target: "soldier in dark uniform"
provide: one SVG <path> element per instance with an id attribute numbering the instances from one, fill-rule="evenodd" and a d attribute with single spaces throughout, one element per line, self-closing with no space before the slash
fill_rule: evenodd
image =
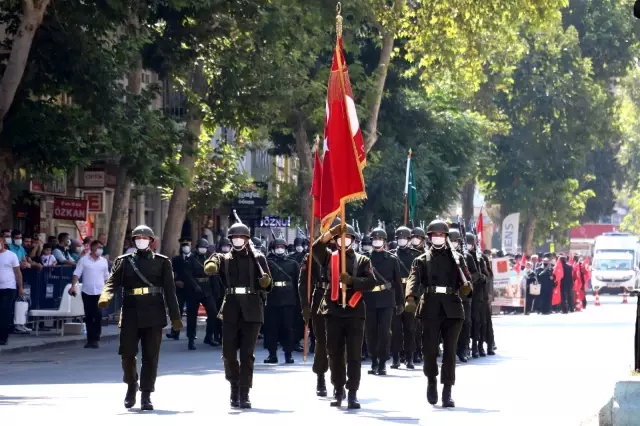
<path id="1" fill-rule="evenodd" d="M 483 262 L 482 266 L 484 275 L 487 277 L 486 282 L 484 299 L 485 315 L 485 324 L 487 348 L 487 354 L 491 356 L 495 355 L 495 348 L 496 350 L 492 320 L 492 313 L 491 306 L 493 295 L 493 273 L 491 259 L 483 252 L 482 257 Z"/>
<path id="2" fill-rule="evenodd" d="M 468 362 L 469 343 L 471 338 L 472 320 L 472 295 L 465 296 L 461 296 L 465 316 L 457 344 L 457 355 L 459 360 L 464 363 Z M 449 238 L 453 250 L 455 250 L 461 259 L 465 259 L 462 247 L 462 237 L 458 228 L 450 227 Z M 472 278 L 467 268 L 468 258 L 465 262 L 465 266 L 461 268 L 464 273 L 467 280 L 469 282 Z"/>
<path id="3" fill-rule="evenodd" d="M 225 293 L 225 289 L 220 276 L 216 275 L 211 277 L 214 292 L 213 292 L 216 304 L 216 308 L 221 308 Z M 214 336 L 213 340 L 214 344 L 219 346 L 222 340 L 222 322 L 218 315 L 214 319 Z M 231 242 L 227 237 L 222 237 L 218 242 L 215 253 L 227 254 L 231 249 Z"/>
<path id="4" fill-rule="evenodd" d="M 308 258 L 311 254 L 307 253 L 303 259 L 300 269 L 298 292 L 302 309 L 302 314 L 305 324 L 311 322 L 315 344 L 312 340 L 313 350 L 309 351 L 314 353 L 314 357 L 312 370 L 317 376 L 316 395 L 322 397 L 327 396 L 327 392 L 325 375 L 329 367 L 329 363 L 327 351 L 327 341 L 325 319 L 318 312 L 321 302 L 328 287 L 327 272 L 314 257 L 312 260 L 311 267 L 311 304 L 309 304 L 308 292 L 307 288 L 308 284 Z"/>
<path id="5" fill-rule="evenodd" d="M 137 390 L 141 389 L 141 410 L 154 410 L 149 394 L 154 391 L 163 329 L 167 324 L 167 307 L 173 330 L 178 330 L 182 328 L 171 263 L 167 257 L 155 253 L 150 249 L 155 237 L 152 229 L 142 224 L 132 231 L 132 239 L 136 248 L 134 252 L 118 257 L 115 261 L 98 302 L 98 306 L 102 309 L 107 308 L 117 289 L 122 288 L 124 294 L 119 325 L 120 329 L 120 344 L 118 352 L 122 359 L 123 381 L 129 386 L 123 403 L 127 409 L 135 406 Z M 142 364 L 140 372 L 140 386 L 138 386 L 137 357 L 139 343 L 142 351 Z"/>
<path id="6" fill-rule="evenodd" d="M 265 293 L 271 290 L 271 279 L 266 260 L 262 254 L 250 247 L 250 229 L 242 223 L 236 223 L 229 228 L 228 233 L 233 248 L 231 252 L 224 254 L 214 253 L 205 263 L 205 274 L 220 276 L 225 288 L 225 297 L 219 315 L 223 321 L 222 349 L 225 372 L 225 378 L 231 383 L 230 403 L 233 408 L 251 408 L 249 392 L 252 386 L 254 363 L 254 350 L 261 325 L 264 321 L 264 307 Z M 238 363 L 238 350 L 240 359 Z"/>
<path id="7" fill-rule="evenodd" d="M 302 352 L 302 346 L 300 342 L 304 337 L 304 322 L 301 314 L 302 310 L 297 297 L 296 302 L 297 305 L 294 314 L 293 324 L 294 328 L 294 350 L 298 352 Z M 304 245 L 305 239 L 301 237 L 296 237 L 294 241 L 292 254 L 289 255 L 289 258 L 295 261 L 300 266 L 306 253 L 304 249 Z"/>
<path id="8" fill-rule="evenodd" d="M 361 408 L 356 395 L 361 377 L 362 347 L 366 309 L 361 292 L 370 291 L 378 284 L 372 272 L 369 259 L 353 251 L 350 247 L 356 233 L 350 225 L 339 224 L 321 236 L 312 247 L 313 255 L 328 272 L 331 285 L 325 293 L 319 309 L 320 314 L 325 316 L 327 335 L 327 347 L 331 372 L 331 381 L 334 387 L 334 399 L 330 406 L 339 407 L 345 398 L 344 385 L 348 390 L 348 408 L 355 409 Z M 341 274 L 341 257 L 340 250 L 333 252 L 328 248 L 329 242 L 333 239 L 339 248 L 342 243 L 341 233 L 345 235 L 346 261 L 346 272 Z M 340 286 L 347 286 L 347 305 L 342 308 L 342 290 Z"/>
<path id="9" fill-rule="evenodd" d="M 409 312 L 415 312 L 422 323 L 422 332 L 424 367 L 424 374 L 428 377 L 427 398 L 431 405 L 438 403 L 437 380 L 438 372 L 437 355 L 441 335 L 443 340 L 443 355 L 441 381 L 443 385 L 442 398 L 442 407 L 455 407 L 450 391 L 455 382 L 456 346 L 464 318 L 464 312 L 460 294 L 467 295 L 471 290 L 460 269 L 459 257 L 447 244 L 449 229 L 446 223 L 440 220 L 430 222 L 427 230 L 432 246 L 422 255 L 415 259 L 407 284 L 405 309 Z"/>
<path id="10" fill-rule="evenodd" d="M 290 364 L 295 363 L 292 354 L 294 347 L 294 320 L 298 299 L 297 291 L 299 272 L 299 264 L 287 256 L 286 249 L 286 241 L 280 237 L 274 240 L 273 253 L 269 255 L 267 259 L 272 278 L 272 289 L 267 299 L 264 324 L 265 344 L 269 352 L 269 357 L 263 361 L 268 364 L 278 364 L 277 352 L 278 342 L 282 345 L 285 356 L 285 363 Z"/>
<path id="11" fill-rule="evenodd" d="M 397 257 L 384 249 L 387 238 L 386 231 L 380 228 L 375 228 L 370 235 L 372 240 L 373 250 L 370 256 L 372 270 L 379 284 L 370 292 L 364 293 L 364 299 L 366 306 L 365 335 L 368 349 L 372 364 L 369 374 L 386 375 L 386 362 L 389 358 L 392 319 L 396 316 L 400 316 L 404 310 L 404 293 L 400 268 Z"/>
<path id="12" fill-rule="evenodd" d="M 185 281 L 185 288 L 187 292 L 187 336 L 189 340 L 188 347 L 189 350 L 196 350 L 195 343 L 198 313 L 201 304 L 205 309 L 207 314 L 207 319 L 206 334 L 203 343 L 213 346 L 217 346 L 213 339 L 215 327 L 216 310 L 216 302 L 214 296 L 214 288 L 212 284 L 212 279 L 205 274 L 204 269 L 204 263 L 207 259 L 207 254 L 208 241 L 205 239 L 200 239 L 197 245 L 196 252 L 191 254 L 186 260 L 184 271 Z"/>
<path id="13" fill-rule="evenodd" d="M 408 369 L 414 369 L 414 362 L 421 362 L 418 354 L 414 355 L 416 352 L 416 320 L 413 313 L 404 312 L 394 316 L 392 324 L 392 338 L 391 345 L 392 363 L 391 368 L 397 369 L 400 365 L 400 356 L 403 355 L 404 361 Z M 420 250 L 413 249 L 409 243 L 411 234 L 411 230 L 406 227 L 402 226 L 396 229 L 395 236 L 398 247 L 393 253 L 398 257 L 402 284 L 403 300 L 407 281 L 413 260 L 421 254 Z"/>
<path id="14" fill-rule="evenodd" d="M 183 314 L 186 302 L 187 291 L 184 286 L 185 277 L 184 272 L 185 263 L 191 252 L 191 238 L 180 238 L 180 253 L 172 258 L 172 264 L 176 288 L 176 292 L 181 318 Z M 167 338 L 179 340 L 180 332 L 181 331 L 171 330 L 166 335 Z"/>
<path id="15" fill-rule="evenodd" d="M 411 239 L 410 241 L 411 247 L 422 252 L 426 250 L 425 242 L 426 240 L 426 235 L 425 230 L 419 227 L 415 227 L 411 232 Z"/>
<path id="16" fill-rule="evenodd" d="M 373 249 L 372 242 L 370 236 L 366 235 L 362 238 L 360 250 L 360 254 L 362 254 L 366 256 L 370 255 Z"/>
<path id="17" fill-rule="evenodd" d="M 486 340 L 486 294 L 487 278 L 483 273 L 483 261 L 480 254 L 476 250 L 476 238 L 474 234 L 466 233 L 466 240 L 469 251 L 466 261 L 472 278 L 473 291 L 472 298 L 472 327 L 473 331 L 472 342 L 472 358 L 486 357 L 486 355 L 483 344 Z"/>
<path id="18" fill-rule="evenodd" d="M 305 257 L 304 242 L 304 238 L 300 237 L 296 237 L 293 244 L 294 246 L 294 252 L 290 257 L 299 264 L 302 264 L 303 258 Z"/>
<path id="19" fill-rule="evenodd" d="M 411 232 L 411 238 L 410 243 L 412 248 L 419 251 L 422 254 L 428 249 L 426 237 L 426 234 L 423 228 L 419 227 L 414 227 Z M 422 345 L 422 323 L 416 318 L 415 331 L 415 345 L 416 349 L 414 357 L 414 361 L 417 363 L 421 362 L 422 352 L 423 354 Z"/>

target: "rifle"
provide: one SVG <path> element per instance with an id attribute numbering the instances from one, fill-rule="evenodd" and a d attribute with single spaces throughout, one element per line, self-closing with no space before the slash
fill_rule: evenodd
<path id="1" fill-rule="evenodd" d="M 258 269 L 262 278 L 265 274 L 264 270 L 261 265 L 258 261 L 255 255 L 255 253 L 252 247 L 249 247 L 248 250 L 249 255 L 251 258 L 254 264 Z M 233 213 L 235 219 L 238 223 L 242 223 L 242 222 L 237 214 L 236 210 L 234 208 Z"/>

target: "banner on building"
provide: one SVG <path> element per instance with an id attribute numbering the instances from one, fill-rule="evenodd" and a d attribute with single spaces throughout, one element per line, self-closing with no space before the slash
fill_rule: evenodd
<path id="1" fill-rule="evenodd" d="M 55 197 L 54 200 L 53 219 L 80 221 L 87 221 L 87 216 L 88 202 L 85 200 L 62 198 Z"/>
<path id="2" fill-rule="evenodd" d="M 87 202 L 88 208 L 88 213 L 95 214 L 105 213 L 105 195 L 104 191 L 82 191 L 83 197 Z"/>
<path id="3" fill-rule="evenodd" d="M 520 213 L 514 213 L 509 215 L 503 220 L 501 236 L 502 236 L 502 249 L 505 254 L 517 254 L 518 248 L 519 233 L 519 229 Z"/>
<path id="4" fill-rule="evenodd" d="M 59 175 L 48 175 L 33 177 L 29 185 L 29 192 L 34 194 L 53 195 L 65 195 L 67 191 L 67 184 L 66 175 L 61 174 Z"/>
<path id="5" fill-rule="evenodd" d="M 522 285 L 522 275 L 513 270 L 507 257 L 497 258 L 492 259 L 493 275 L 494 273 L 493 284 L 493 297 L 492 306 L 507 307 L 524 307 L 525 303 L 525 295 L 526 287 Z"/>

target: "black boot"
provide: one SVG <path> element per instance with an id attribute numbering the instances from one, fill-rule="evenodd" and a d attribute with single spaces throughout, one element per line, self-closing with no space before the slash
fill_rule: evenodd
<path id="1" fill-rule="evenodd" d="M 445 385 L 443 386 L 442 397 L 442 406 L 445 408 L 451 408 L 455 407 L 455 403 L 451 396 L 452 386 L 453 385 Z"/>
<path id="2" fill-rule="evenodd" d="M 293 358 L 291 353 L 286 353 L 285 356 L 285 363 L 288 364 L 293 364 L 295 362 Z"/>
<path id="3" fill-rule="evenodd" d="M 166 337 L 170 339 L 179 340 L 180 332 L 181 331 L 177 331 L 171 330 L 170 332 L 166 334 Z"/>
<path id="4" fill-rule="evenodd" d="M 219 344 L 218 342 L 214 340 L 212 336 L 206 336 L 204 340 L 203 339 L 203 343 L 210 346 L 215 347 L 219 346 Z"/>
<path id="5" fill-rule="evenodd" d="M 127 393 L 126 393 L 124 401 L 124 405 L 126 409 L 131 409 L 134 405 L 135 407 L 138 388 L 138 384 L 137 383 L 128 385 Z"/>
<path id="6" fill-rule="evenodd" d="M 428 380 L 427 395 L 427 399 L 430 404 L 433 405 L 437 404 L 438 400 L 437 382 L 436 378 L 429 378 Z"/>
<path id="7" fill-rule="evenodd" d="M 377 358 L 372 358 L 371 368 L 372 369 L 368 370 L 368 374 L 374 375 L 377 374 L 378 370 L 378 362 Z"/>
<path id="8" fill-rule="evenodd" d="M 265 364 L 278 364 L 278 360 L 277 355 L 273 354 L 270 354 L 264 361 Z"/>
<path id="9" fill-rule="evenodd" d="M 331 407 L 341 407 L 342 401 L 344 400 L 345 396 L 345 391 L 343 387 L 338 387 L 340 388 L 334 388 L 334 399 L 330 404 Z"/>
<path id="10" fill-rule="evenodd" d="M 478 345 L 477 341 L 473 341 L 472 344 L 472 357 L 475 359 L 479 357 L 478 346 Z"/>
<path id="11" fill-rule="evenodd" d="M 230 406 L 233 408 L 239 408 L 240 405 L 239 400 L 239 387 L 235 384 L 231 384 L 230 399 Z"/>
<path id="12" fill-rule="evenodd" d="M 348 393 L 348 409 L 359 409 L 362 407 L 361 406 L 357 398 L 357 392 L 355 391 L 350 390 Z"/>
<path id="13" fill-rule="evenodd" d="M 411 370 L 415 369 L 415 368 L 412 357 L 408 357 L 407 359 L 406 366 L 407 369 L 411 369 Z"/>
<path id="14" fill-rule="evenodd" d="M 480 357 L 486 357 L 487 355 L 485 351 L 484 346 L 483 344 L 479 342 L 478 347 L 478 353 Z"/>
<path id="15" fill-rule="evenodd" d="M 311 341 L 310 345 L 309 346 L 309 353 L 313 354 L 314 352 L 315 354 L 315 341 Z"/>
<path id="16" fill-rule="evenodd" d="M 239 408 L 244 409 L 251 409 L 251 402 L 249 398 L 249 389 L 247 388 L 241 388 L 240 391 L 239 404 Z"/>
<path id="17" fill-rule="evenodd" d="M 383 361 L 379 362 L 377 370 L 377 375 L 383 376 L 387 375 L 386 365 L 386 361 Z"/>
<path id="18" fill-rule="evenodd" d="M 327 391 L 325 378 L 324 374 L 318 374 L 317 377 L 316 395 L 319 397 L 326 397 L 327 395 Z"/>
<path id="19" fill-rule="evenodd" d="M 419 352 L 416 351 L 414 354 L 413 359 L 413 363 L 416 364 L 421 364 L 422 362 L 421 356 Z"/>
<path id="20" fill-rule="evenodd" d="M 465 363 L 469 362 L 466 356 L 465 350 L 464 349 L 462 350 L 458 350 L 457 353 L 458 358 L 460 362 Z"/>
<path id="21" fill-rule="evenodd" d="M 150 411 L 154 410 L 154 408 L 150 398 L 150 392 L 142 392 L 141 395 L 141 410 L 146 411 Z"/>
<path id="22" fill-rule="evenodd" d="M 195 339 L 191 338 L 189 338 L 188 345 L 188 350 L 192 350 L 190 351 L 196 350 L 195 341 Z"/>
<path id="23" fill-rule="evenodd" d="M 400 365 L 400 358 L 398 354 L 393 354 L 392 359 L 392 365 L 389 367 L 393 369 L 398 369 Z"/>

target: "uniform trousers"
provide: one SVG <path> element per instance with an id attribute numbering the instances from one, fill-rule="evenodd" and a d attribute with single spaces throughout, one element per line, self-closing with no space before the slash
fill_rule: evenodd
<path id="1" fill-rule="evenodd" d="M 138 382 L 137 361 L 138 345 L 140 344 L 142 353 L 140 375 L 140 390 L 143 392 L 154 392 L 158 369 L 159 354 L 162 338 L 163 327 L 157 327 L 139 328 L 122 326 L 120 333 L 120 344 L 118 353 L 121 357 L 123 373 L 123 381 L 129 385 L 133 385 Z"/>
<path id="2" fill-rule="evenodd" d="M 279 342 L 282 346 L 283 350 L 286 354 L 292 353 L 294 349 L 293 338 L 294 328 L 293 323 L 295 306 L 274 306 L 267 303 L 265 310 L 264 336 L 266 349 L 269 351 L 270 355 L 276 355 Z"/>
<path id="3" fill-rule="evenodd" d="M 480 298 L 472 299 L 472 303 L 471 307 L 473 326 L 473 340 L 479 344 L 481 344 L 486 341 L 486 302 Z"/>
<path id="4" fill-rule="evenodd" d="M 254 354 L 256 344 L 261 325 L 261 323 L 255 322 L 247 322 L 239 315 L 237 322 L 224 321 L 222 328 L 222 351 L 226 380 L 232 384 L 247 389 L 252 388 L 252 383 L 255 359 Z M 238 358 L 238 350 L 239 352 L 239 361 Z"/>
<path id="5" fill-rule="evenodd" d="M 383 362 L 389 359 L 391 331 L 391 323 L 394 316 L 394 307 L 386 307 L 384 308 L 367 308 L 365 324 L 365 329 L 366 345 L 370 358 Z"/>
<path id="6" fill-rule="evenodd" d="M 346 388 L 351 391 L 358 391 L 361 378 L 362 348 L 365 318 L 344 318 L 332 316 L 326 316 L 327 348 L 331 373 L 331 381 L 335 389 L 340 389 L 346 385 Z"/>
<path id="7" fill-rule="evenodd" d="M 492 323 L 492 314 L 491 303 L 488 299 L 484 303 L 486 311 L 485 313 L 486 327 L 486 340 L 488 349 L 491 350 L 495 344 L 494 335 L 494 331 Z"/>
<path id="8" fill-rule="evenodd" d="M 463 299 L 463 306 L 465 317 L 461 329 L 458 341 L 457 348 L 460 353 L 465 354 L 468 349 L 471 336 L 472 324 L 472 303 L 470 299 L 466 298 L 467 299 Z"/>
<path id="9" fill-rule="evenodd" d="M 455 385 L 456 347 L 461 328 L 464 321 L 463 319 L 436 318 L 432 319 L 422 319 L 422 330 L 423 370 L 426 377 L 434 379 L 438 376 L 438 369 L 437 360 L 440 338 L 442 336 L 443 343 L 441 383 L 445 385 Z"/>
<path id="10" fill-rule="evenodd" d="M 406 312 L 399 315 L 393 315 L 392 324 L 391 353 L 395 355 L 399 354 L 404 351 L 405 355 L 411 356 L 414 352 L 416 347 L 416 341 L 415 337 L 416 329 L 416 320 L 414 315 Z"/>
<path id="11" fill-rule="evenodd" d="M 86 326 L 87 340 L 89 342 L 98 342 L 100 341 L 102 326 L 102 310 L 98 306 L 98 302 L 100 295 L 89 295 L 83 292 L 81 294 L 85 314 L 84 321 Z"/>
<path id="12" fill-rule="evenodd" d="M 328 371 L 329 365 L 329 361 L 327 351 L 327 335 L 325 317 L 313 312 L 311 320 L 311 326 L 315 340 L 314 357 L 312 371 L 316 374 L 324 374 Z"/>
<path id="13" fill-rule="evenodd" d="M 190 339 L 195 339 L 196 335 L 198 312 L 200 305 L 204 306 L 207 316 L 206 337 L 212 337 L 215 330 L 215 322 L 217 314 L 216 304 L 213 296 L 200 292 L 188 295 L 186 300 L 187 312 L 187 337 Z"/>

